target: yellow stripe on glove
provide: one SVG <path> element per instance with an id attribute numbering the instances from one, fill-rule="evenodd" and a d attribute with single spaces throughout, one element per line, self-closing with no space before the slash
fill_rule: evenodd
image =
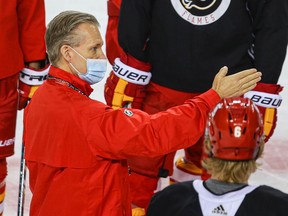
<path id="1" fill-rule="evenodd" d="M 264 117 L 263 121 L 264 127 L 264 133 L 266 137 L 270 135 L 270 133 L 273 128 L 275 123 L 274 124 L 275 118 L 274 120 L 275 116 L 275 112 L 276 112 L 275 108 L 266 108 Z"/>
<path id="2" fill-rule="evenodd" d="M 120 78 L 115 88 L 115 90 L 112 101 L 112 108 L 114 109 L 118 109 L 122 107 L 123 107 L 123 102 L 125 102 L 129 103 L 133 102 L 133 97 L 128 96 L 124 94 L 127 84 L 128 86 L 128 82 Z"/>

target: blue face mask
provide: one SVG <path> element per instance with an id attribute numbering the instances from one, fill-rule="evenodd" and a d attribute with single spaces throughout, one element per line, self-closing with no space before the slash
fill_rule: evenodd
<path id="1" fill-rule="evenodd" d="M 82 73 L 71 63 L 69 63 L 72 67 L 77 73 L 79 77 L 83 80 L 88 82 L 91 85 L 99 82 L 104 78 L 107 68 L 107 60 L 105 59 L 87 59 L 85 58 L 79 53 L 74 49 L 71 46 L 71 49 L 86 61 L 86 65 L 87 69 L 86 73 Z"/>

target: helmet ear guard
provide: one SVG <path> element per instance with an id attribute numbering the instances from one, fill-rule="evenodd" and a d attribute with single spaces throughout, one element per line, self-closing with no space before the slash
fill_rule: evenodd
<path id="1" fill-rule="evenodd" d="M 211 148 L 210 157 L 220 158 L 226 160 L 247 160 L 256 159 L 258 155 L 260 146 L 264 138 L 263 133 L 263 124 L 261 115 L 258 109 L 250 99 L 238 97 L 236 98 L 231 98 L 223 99 L 214 109 L 209 115 L 207 130 L 209 136 Z"/>

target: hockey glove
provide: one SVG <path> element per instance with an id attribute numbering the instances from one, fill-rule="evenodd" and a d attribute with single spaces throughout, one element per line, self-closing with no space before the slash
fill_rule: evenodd
<path id="1" fill-rule="evenodd" d="M 282 91 L 283 87 L 279 85 L 275 84 L 258 83 L 256 87 L 251 91 L 247 92 L 244 96 L 245 97 L 250 98 L 258 107 L 261 113 L 262 113 L 264 126 L 265 142 L 267 142 L 273 134 L 274 130 L 276 126 L 277 118 L 277 108 L 281 105 L 282 99 L 282 97 L 278 94 Z"/>
<path id="2" fill-rule="evenodd" d="M 150 81 L 151 77 L 150 69 L 150 65 L 142 62 L 136 59 L 131 56 L 127 56 L 127 58 L 121 61 L 119 58 L 116 58 L 110 74 L 106 81 L 104 94 L 107 105 L 111 106 L 116 109 L 129 106 L 129 107 L 141 109 L 142 107 L 142 103 L 145 97 L 146 93 L 146 86 Z"/>
<path id="3" fill-rule="evenodd" d="M 37 70 L 33 68 L 25 68 L 20 71 L 18 91 L 19 93 L 18 110 L 25 108 L 29 100 L 30 100 L 37 89 L 43 82 L 46 78 L 49 70 L 49 64 L 47 64 L 44 68 Z"/>

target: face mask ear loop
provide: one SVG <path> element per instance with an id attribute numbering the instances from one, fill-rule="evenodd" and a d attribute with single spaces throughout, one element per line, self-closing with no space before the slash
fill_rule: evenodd
<path id="1" fill-rule="evenodd" d="M 87 62 L 87 59 L 83 56 L 77 51 L 73 48 L 70 46 L 69 47 L 76 53 Z"/>
<path id="2" fill-rule="evenodd" d="M 77 68 L 70 62 L 69 61 L 69 65 L 76 71 L 76 73 L 78 76 L 81 75 L 81 74 Z"/>
<path id="3" fill-rule="evenodd" d="M 69 63 L 71 66 L 76 72 L 78 76 L 83 74 L 77 69 L 76 68 L 70 61 Z M 86 61 L 87 64 L 87 59 L 83 56 L 77 51 L 73 48 L 70 46 L 69 46 L 73 51 Z M 87 68 L 85 69 L 87 70 Z M 87 71 L 85 72 L 87 73 Z"/>

